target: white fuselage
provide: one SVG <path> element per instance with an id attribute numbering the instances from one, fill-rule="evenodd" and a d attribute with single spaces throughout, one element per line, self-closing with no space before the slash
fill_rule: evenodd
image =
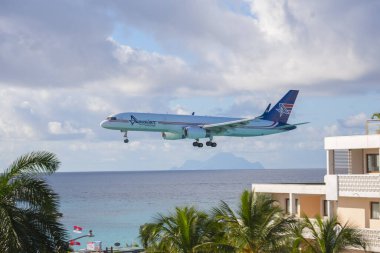
<path id="1" fill-rule="evenodd" d="M 183 134 L 185 128 L 192 127 L 201 127 L 205 125 L 241 120 L 241 118 L 215 117 L 207 116 L 184 115 L 163 114 L 126 112 L 112 115 L 105 120 L 101 122 L 101 126 L 108 129 L 119 130 L 124 132 L 131 131 L 138 131 L 165 132 L 179 134 Z M 280 123 L 271 121 L 255 118 L 246 125 L 228 129 L 228 128 L 210 133 L 211 136 L 229 136 L 244 137 L 266 135 L 278 133 L 287 131 L 292 129 L 276 128 Z"/>

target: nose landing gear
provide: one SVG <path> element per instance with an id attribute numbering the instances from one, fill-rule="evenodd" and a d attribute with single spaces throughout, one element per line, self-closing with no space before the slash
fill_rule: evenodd
<path id="1" fill-rule="evenodd" d="M 127 132 L 125 132 L 124 136 L 125 140 L 124 138 L 124 143 L 128 143 L 129 141 L 127 134 Z"/>

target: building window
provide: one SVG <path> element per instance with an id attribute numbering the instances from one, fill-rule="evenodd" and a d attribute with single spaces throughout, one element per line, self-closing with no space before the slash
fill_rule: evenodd
<path id="1" fill-rule="evenodd" d="M 287 198 L 285 200 L 285 211 L 288 215 L 290 212 L 290 200 L 291 199 Z"/>
<path id="2" fill-rule="evenodd" d="M 370 203 L 371 205 L 371 219 L 380 219 L 380 202 L 372 202 Z"/>
<path id="3" fill-rule="evenodd" d="M 367 154 L 367 171 L 368 173 L 375 172 L 379 172 L 379 154 Z"/>
<path id="4" fill-rule="evenodd" d="M 328 201 L 327 200 L 323 200 L 323 216 L 328 216 Z"/>
<path id="5" fill-rule="evenodd" d="M 299 211 L 299 203 L 298 199 L 295 199 L 295 209 L 296 207 L 295 213 L 298 214 L 299 214 L 298 209 Z"/>

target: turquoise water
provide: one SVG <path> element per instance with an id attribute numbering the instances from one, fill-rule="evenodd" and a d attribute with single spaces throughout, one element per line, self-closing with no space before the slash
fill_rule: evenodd
<path id="1" fill-rule="evenodd" d="M 90 239 L 86 238 L 80 240 L 81 244 L 77 249 L 84 248 L 87 241 L 96 240 L 102 241 L 103 248 L 112 246 L 116 242 L 120 242 L 123 247 L 127 243 L 138 242 L 138 234 L 139 226 L 147 222 L 151 222 L 158 212 L 165 214 L 173 210 L 174 206 L 192 205 L 207 211 L 210 207 L 217 206 L 222 199 L 233 206 L 237 206 L 240 193 L 245 189 L 250 189 L 252 183 L 322 183 L 325 170 L 320 169 L 290 170 L 285 169 L 277 170 L 269 170 L 264 170 L 180 171 L 111 172 L 65 173 L 57 173 L 48 179 L 54 190 L 60 195 L 61 211 L 63 215 L 62 222 L 70 232 L 71 239 L 79 235 L 71 232 L 74 225 L 82 226 L 85 233 L 91 228 L 96 237 Z"/>

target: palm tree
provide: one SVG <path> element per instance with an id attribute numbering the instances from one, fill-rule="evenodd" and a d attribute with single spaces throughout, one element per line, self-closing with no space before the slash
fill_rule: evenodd
<path id="1" fill-rule="evenodd" d="M 380 113 L 374 113 L 371 118 L 371 119 L 375 119 L 376 118 L 380 119 Z"/>
<path id="2" fill-rule="evenodd" d="M 234 247 L 237 252 L 255 253 L 282 252 L 288 247 L 287 236 L 290 226 L 295 220 L 290 216 L 284 216 L 282 209 L 267 195 L 254 193 L 246 190 L 241 195 L 240 204 L 236 214 L 223 200 L 219 208 L 213 208 L 213 215 L 215 219 L 225 225 L 225 234 L 230 245 Z"/>
<path id="3" fill-rule="evenodd" d="M 294 234 L 295 240 L 293 252 L 298 252 L 295 248 L 303 248 L 302 252 L 321 253 L 334 253 L 343 252 L 345 248 L 350 247 L 361 248 L 365 250 L 366 244 L 359 230 L 353 228 L 346 222 L 343 226 L 338 220 L 337 216 L 327 219 L 323 219 L 319 216 L 315 216 L 315 223 L 306 216 L 304 216 L 298 227 L 295 230 Z"/>
<path id="4" fill-rule="evenodd" d="M 219 233 L 221 224 L 214 223 L 214 221 L 209 219 L 207 214 L 192 207 L 175 207 L 175 213 L 168 216 L 159 215 L 155 223 L 147 223 L 140 227 L 140 239 L 147 252 L 170 252 L 183 253 L 206 252 L 232 252 L 230 247 L 221 243 L 216 243 L 218 239 L 224 237 Z"/>
<path id="5" fill-rule="evenodd" d="M 59 222 L 60 213 L 58 211 L 58 197 L 49 186 L 41 175 L 49 175 L 56 171 L 60 163 L 54 154 L 47 152 L 33 152 L 22 156 L 15 160 L 0 176 L 0 252 L 10 253 L 17 252 L 27 253 L 52 252 L 65 252 L 68 246 L 66 233 L 63 227 Z"/>

